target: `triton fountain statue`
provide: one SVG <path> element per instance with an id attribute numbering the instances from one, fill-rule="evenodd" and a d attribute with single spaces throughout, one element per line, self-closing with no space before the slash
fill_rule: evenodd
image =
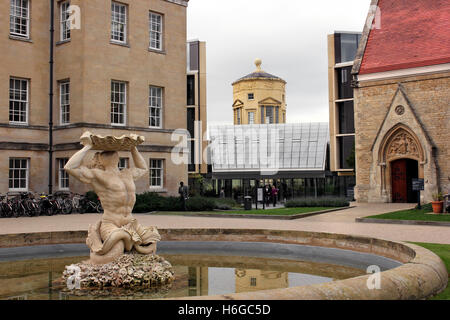
<path id="1" fill-rule="evenodd" d="M 105 275 L 99 276 L 97 280 L 96 272 L 102 270 L 106 272 L 107 284 L 119 286 L 123 284 L 125 278 L 136 284 L 147 282 L 169 282 L 173 276 L 170 263 L 155 255 L 157 242 L 161 240 L 157 227 L 142 227 L 132 215 L 132 210 L 136 200 L 134 181 L 141 178 L 148 173 L 148 168 L 144 159 L 137 149 L 138 145 L 144 142 L 144 137 L 133 134 L 119 137 L 95 135 L 86 131 L 80 138 L 83 148 L 72 156 L 64 168 L 70 174 L 82 182 L 90 185 L 98 196 L 104 209 L 101 220 L 89 227 L 86 243 L 90 250 L 90 259 L 77 265 L 81 271 L 81 280 L 88 278 L 95 281 L 84 281 L 85 285 L 93 286 L 97 285 L 105 285 L 100 279 L 105 279 Z M 131 151 L 134 167 L 121 170 L 118 169 L 119 156 L 118 151 Z M 86 156 L 92 150 L 98 150 L 89 165 L 84 165 Z M 66 268 L 63 278 L 72 276 L 74 268 Z M 150 276 L 144 277 L 150 271 Z"/>

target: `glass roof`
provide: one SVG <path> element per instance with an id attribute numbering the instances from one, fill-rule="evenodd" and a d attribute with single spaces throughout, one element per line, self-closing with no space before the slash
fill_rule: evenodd
<path id="1" fill-rule="evenodd" d="M 310 171 L 325 170 L 327 144 L 329 139 L 328 123 L 298 123 L 294 124 L 283 124 L 241 125 L 237 126 L 231 125 L 210 126 L 210 152 L 213 172 L 242 171 L 259 171 L 263 170 L 276 171 Z"/>

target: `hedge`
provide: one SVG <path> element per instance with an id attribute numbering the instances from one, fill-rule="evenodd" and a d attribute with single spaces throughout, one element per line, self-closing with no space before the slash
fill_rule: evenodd
<path id="1" fill-rule="evenodd" d="M 321 197 L 323 198 L 301 198 L 290 200 L 285 203 L 285 208 L 306 207 L 345 207 L 350 205 L 349 201 L 345 198 Z"/>

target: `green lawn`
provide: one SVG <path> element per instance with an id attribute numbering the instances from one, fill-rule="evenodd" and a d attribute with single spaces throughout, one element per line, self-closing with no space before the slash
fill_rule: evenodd
<path id="1" fill-rule="evenodd" d="M 442 215 L 444 214 L 428 214 L 432 212 L 431 206 L 432 205 L 428 204 L 423 206 L 422 205 L 422 209 L 413 209 L 393 212 L 372 216 L 364 217 L 367 218 L 383 219 L 404 220 L 416 220 L 429 221 L 433 221 L 450 222 L 450 214 Z"/>
<path id="2" fill-rule="evenodd" d="M 448 244 L 443 244 L 421 243 L 414 243 L 425 248 L 433 252 L 439 256 L 442 260 L 446 266 L 447 270 L 450 276 L 450 245 Z M 450 300 L 450 284 L 449 282 L 446 289 L 441 293 L 437 295 L 430 299 L 437 300 Z"/>
<path id="3" fill-rule="evenodd" d="M 242 215 L 259 215 L 282 216 L 289 216 L 293 215 L 304 214 L 325 210 L 336 209 L 331 207 L 301 207 L 299 208 L 288 208 L 270 209 L 262 210 L 264 209 L 252 210 L 237 210 L 219 211 L 197 212 L 164 212 L 162 211 L 154 213 L 160 215 L 187 215 L 191 214 L 195 215 L 208 214 L 216 214 L 231 215 L 235 214 Z"/>

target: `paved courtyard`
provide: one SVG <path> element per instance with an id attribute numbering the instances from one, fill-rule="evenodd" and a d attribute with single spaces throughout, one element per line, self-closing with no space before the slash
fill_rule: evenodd
<path id="1" fill-rule="evenodd" d="M 399 241 L 408 241 L 450 244 L 450 227 L 409 225 L 400 225 L 365 223 L 356 223 L 355 218 L 405 209 L 412 208 L 413 204 L 354 204 L 356 207 L 295 220 L 257 219 L 237 218 L 167 216 L 160 215 L 156 216 L 135 214 L 135 217 L 144 225 L 154 225 L 160 228 L 227 228 L 260 229 L 298 230 L 361 235 Z M 49 217 L 45 216 L 28 218 L 27 217 L 19 218 L 0 219 L 0 234 L 23 233 L 51 231 L 85 230 L 100 218 L 100 214 L 73 214 L 68 216 L 60 215 Z"/>

